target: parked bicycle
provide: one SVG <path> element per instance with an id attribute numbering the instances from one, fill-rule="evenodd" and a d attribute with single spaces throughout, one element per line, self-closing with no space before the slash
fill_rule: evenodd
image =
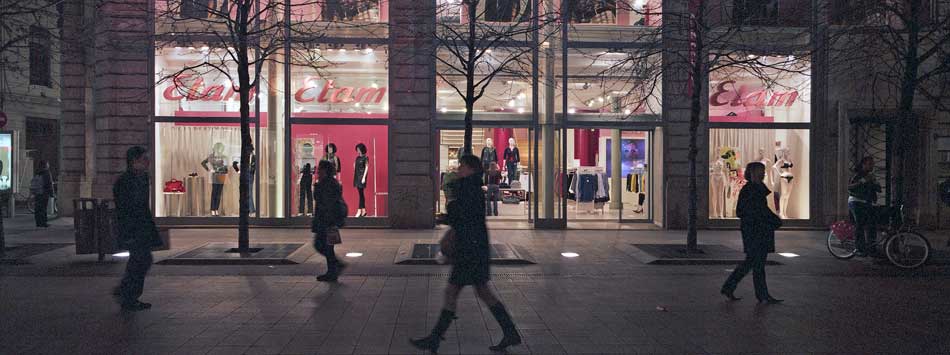
<path id="1" fill-rule="evenodd" d="M 20 192 L 13 194 L 14 202 L 17 206 L 23 205 L 27 209 L 28 213 L 32 214 L 35 210 L 35 200 L 34 195 L 27 191 L 25 192 Z"/>
<path id="2" fill-rule="evenodd" d="M 914 229 L 910 224 L 905 223 L 904 208 L 902 205 L 889 208 L 885 207 L 881 208 L 884 213 L 876 221 L 881 222 L 877 225 L 884 228 L 875 236 L 875 240 L 870 240 L 873 250 L 877 251 L 883 248 L 883 253 L 890 262 L 898 267 L 908 269 L 916 268 L 926 263 L 930 257 L 932 248 L 928 240 Z M 857 249 L 855 241 L 855 227 L 852 220 L 835 222 L 831 227 L 827 240 L 827 247 L 829 251 L 835 258 L 844 260 L 853 258 L 857 253 Z"/>

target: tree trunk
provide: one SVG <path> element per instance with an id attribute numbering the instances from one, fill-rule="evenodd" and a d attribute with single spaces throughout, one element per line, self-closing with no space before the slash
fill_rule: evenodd
<path id="1" fill-rule="evenodd" d="M 915 211 L 918 186 L 918 178 L 922 165 L 917 156 L 919 137 L 918 127 L 919 119 L 913 109 L 915 96 L 918 85 L 918 77 L 920 65 L 919 53 L 920 39 L 920 25 L 919 21 L 921 9 L 920 0 L 911 0 L 909 4 L 909 20 L 905 24 L 908 32 L 907 37 L 907 46 L 904 52 L 903 64 L 904 71 L 901 79 L 900 96 L 898 107 L 897 139 L 895 147 L 896 163 L 895 194 L 895 205 L 903 204 L 912 215 Z"/>
<path id="2" fill-rule="evenodd" d="M 464 118 L 465 127 L 464 128 L 464 132 L 463 155 L 473 155 L 473 144 L 472 140 L 473 132 L 473 110 L 474 104 L 471 100 L 467 99 L 466 102 L 466 110 Z"/>
<path id="3" fill-rule="evenodd" d="M 240 111 L 241 149 L 239 180 L 239 213 L 238 246 L 239 250 L 244 251 L 249 249 L 249 207 L 246 202 L 249 198 L 249 150 L 252 144 L 249 126 L 249 102 L 251 98 L 250 91 L 251 78 L 249 72 L 248 25 L 248 14 L 251 9 L 250 1 L 239 5 L 237 27 L 237 56 L 238 63 L 237 68 L 239 85 Z"/>
<path id="4" fill-rule="evenodd" d="M 704 41 L 702 30 L 704 15 L 704 5 L 702 0 L 697 3 L 695 11 L 695 18 L 691 20 L 690 36 L 694 38 L 694 46 L 691 67 L 691 81 L 692 89 L 690 93 L 691 104 L 690 111 L 688 162 L 688 204 L 686 253 L 699 252 L 697 236 L 698 204 L 697 169 L 699 123 L 700 125 L 702 109 L 701 105 L 703 92 L 702 88 L 707 59 L 704 54 Z"/>

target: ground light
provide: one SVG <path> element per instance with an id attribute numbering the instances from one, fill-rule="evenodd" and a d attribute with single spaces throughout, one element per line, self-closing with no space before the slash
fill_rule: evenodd
<path id="1" fill-rule="evenodd" d="M 565 252 L 560 254 L 564 257 L 570 258 L 574 258 L 579 256 L 579 254 L 574 252 Z"/>
<path id="2" fill-rule="evenodd" d="M 352 258 L 359 257 L 363 256 L 363 253 L 355 252 L 350 252 L 345 254 L 346 257 L 350 257 Z"/>
<path id="3" fill-rule="evenodd" d="M 129 257 L 130 253 L 127 251 L 123 252 L 121 252 L 113 254 L 111 255 L 114 257 Z"/>
<path id="4" fill-rule="evenodd" d="M 790 253 L 787 252 L 783 253 L 778 253 L 778 255 L 780 255 L 784 257 L 790 258 L 799 257 L 800 255 L 794 253 Z"/>

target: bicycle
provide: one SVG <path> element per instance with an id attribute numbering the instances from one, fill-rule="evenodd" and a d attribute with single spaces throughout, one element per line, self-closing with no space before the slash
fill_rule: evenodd
<path id="1" fill-rule="evenodd" d="M 25 192 L 18 192 L 13 195 L 14 201 L 17 204 L 22 203 L 27 209 L 28 213 L 32 214 L 35 210 L 35 199 L 33 194 L 28 192 L 24 193 Z"/>
<path id="2" fill-rule="evenodd" d="M 909 225 L 904 223 L 904 206 L 888 208 L 885 223 L 878 223 L 879 227 L 887 227 L 877 233 L 884 236 L 876 235 L 872 243 L 873 250 L 883 249 L 888 260 L 897 267 L 908 269 L 916 268 L 926 263 L 930 257 L 932 248 L 928 240 Z M 853 221 L 837 221 L 831 226 L 827 241 L 827 247 L 832 256 L 841 260 L 852 259 L 857 253 Z"/>

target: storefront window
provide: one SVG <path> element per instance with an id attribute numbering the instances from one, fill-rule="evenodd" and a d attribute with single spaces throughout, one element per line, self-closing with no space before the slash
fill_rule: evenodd
<path id="1" fill-rule="evenodd" d="M 314 206 L 307 196 L 312 194 L 311 184 L 316 183 L 315 168 L 321 160 L 339 161 L 340 170 L 336 175 L 343 187 L 343 196 L 349 208 L 349 216 L 372 217 L 384 217 L 388 215 L 388 150 L 389 146 L 388 127 L 383 125 L 345 125 L 297 124 L 292 127 L 291 144 L 292 183 L 291 200 L 292 216 L 303 216 L 311 214 Z M 305 174 L 309 165 L 311 174 Z"/>
<path id="2" fill-rule="evenodd" d="M 291 20 L 294 24 L 313 22 L 350 22 L 365 23 L 386 22 L 388 17 L 386 10 L 388 6 L 385 0 L 327 0 L 323 1 L 303 0 L 291 0 Z"/>
<path id="3" fill-rule="evenodd" d="M 348 45 L 336 45 L 310 48 L 296 48 L 293 53 L 295 65 L 291 68 L 293 75 L 291 84 L 293 117 L 302 118 L 388 118 L 388 72 L 386 64 L 388 53 L 385 47 L 379 47 Z"/>
<path id="4" fill-rule="evenodd" d="M 239 112 L 239 92 L 235 89 L 240 86 L 234 81 L 237 77 L 236 65 L 233 61 L 221 60 L 227 56 L 227 49 L 198 45 L 161 48 L 156 51 L 155 64 L 156 81 L 155 100 L 155 116 L 200 117 L 231 117 Z M 255 110 L 253 97 L 262 91 L 257 88 L 251 88 L 251 113 Z M 266 111 L 266 100 L 260 100 L 262 111 Z M 228 74 L 221 72 L 216 68 L 228 68 Z M 213 64 L 194 67 L 205 62 Z M 257 97 L 263 98 L 266 94 L 261 94 Z M 266 82 L 266 78 L 262 78 L 261 82 Z"/>
<path id="5" fill-rule="evenodd" d="M 766 166 L 765 184 L 772 192 L 768 198 L 769 207 L 784 219 L 809 219 L 810 171 L 810 147 L 808 130 L 798 129 L 722 129 L 710 129 L 709 137 L 709 217 L 713 219 L 736 218 L 735 211 L 739 191 L 747 182 L 743 177 L 745 166 L 752 162 L 760 162 Z"/>
<path id="6" fill-rule="evenodd" d="M 240 127 L 238 123 L 174 122 L 156 123 L 154 160 L 156 168 L 155 175 L 156 217 L 167 217 L 237 216 L 239 212 L 239 201 L 240 139 Z M 267 166 L 266 156 L 255 155 L 252 169 L 260 169 Z M 251 196 L 252 216 L 257 207 L 257 196 Z M 262 200 L 268 200 L 272 198 L 267 190 L 262 190 Z M 256 128 L 256 124 L 251 126 L 252 131 Z M 266 170 L 257 173 L 267 174 Z"/>
<path id="7" fill-rule="evenodd" d="M 561 191 L 568 201 L 568 220 L 645 220 L 650 218 L 651 197 L 651 145 L 649 131 L 628 131 L 616 129 L 569 129 L 567 148 L 567 172 L 560 177 L 564 180 L 565 191 Z M 620 146 L 614 146 L 614 137 L 620 137 Z M 615 190 L 613 182 L 620 179 L 619 190 Z M 619 163 L 620 170 L 613 170 Z"/>
<path id="8" fill-rule="evenodd" d="M 530 54 L 507 48 L 486 49 L 483 54 L 484 58 L 473 80 L 475 95 L 482 94 L 473 106 L 474 120 L 502 120 L 509 121 L 513 120 L 531 122 L 532 94 L 531 79 L 527 76 L 518 73 L 531 73 Z M 441 50 L 438 65 L 436 100 L 438 118 L 445 120 L 462 120 L 465 113 L 465 100 L 460 93 L 465 94 L 468 83 L 464 71 L 458 70 L 460 58 L 446 50 Z M 444 63 L 457 63 L 451 66 Z"/>
<path id="9" fill-rule="evenodd" d="M 661 86 L 659 57 L 649 57 L 634 51 L 598 49 L 573 49 L 569 51 L 568 64 L 568 116 L 570 121 L 627 120 L 658 120 L 661 112 Z M 563 92 L 559 89 L 555 91 L 556 112 L 562 112 L 560 97 Z"/>
<path id="10" fill-rule="evenodd" d="M 790 57 L 760 57 L 756 59 L 762 65 L 727 67 L 710 73 L 709 90 L 709 122 L 748 123 L 803 123 L 810 122 L 810 76 L 808 60 Z"/>
<path id="11" fill-rule="evenodd" d="M 659 26 L 661 21 L 661 0 L 634 0 L 630 1 L 602 0 L 582 0 L 571 3 L 571 18 L 573 23 L 584 24 L 618 25 L 625 26 Z"/>

